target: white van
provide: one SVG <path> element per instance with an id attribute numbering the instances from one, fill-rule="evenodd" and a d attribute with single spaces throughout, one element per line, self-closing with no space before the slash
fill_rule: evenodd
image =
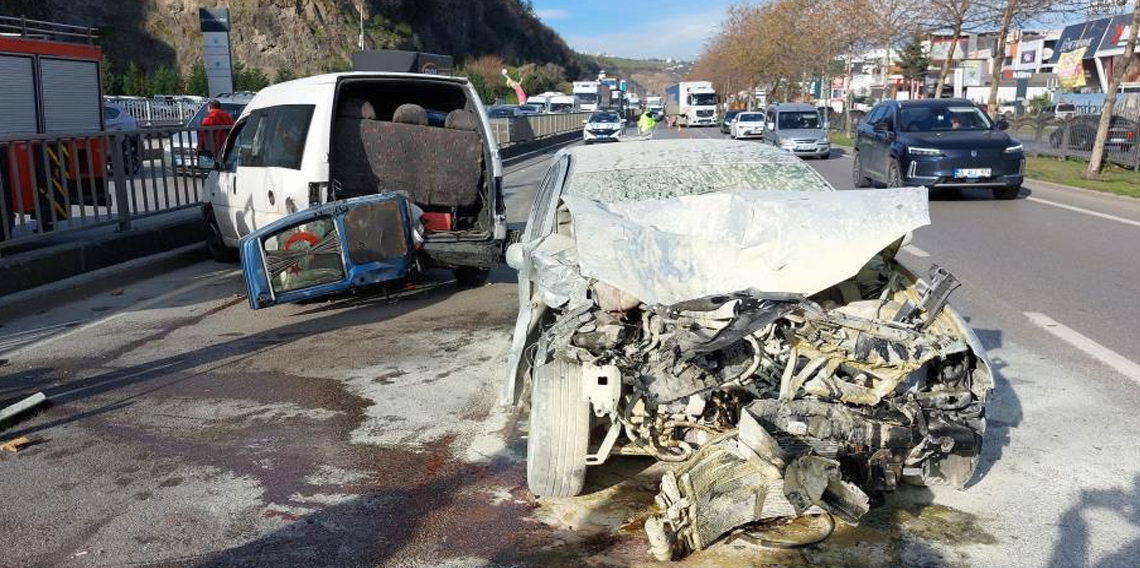
<path id="1" fill-rule="evenodd" d="M 502 165 L 485 110 L 473 86 L 465 78 L 411 73 L 348 72 L 321 75 L 276 84 L 260 91 L 242 112 L 228 136 L 222 156 L 207 180 L 208 202 L 204 207 L 211 255 L 219 260 L 235 260 L 240 239 L 251 232 L 304 209 L 336 200 L 381 193 L 403 192 L 422 214 L 423 250 L 433 266 L 456 269 L 457 278 L 478 280 L 498 260 L 506 233 L 505 203 L 502 197 Z"/>

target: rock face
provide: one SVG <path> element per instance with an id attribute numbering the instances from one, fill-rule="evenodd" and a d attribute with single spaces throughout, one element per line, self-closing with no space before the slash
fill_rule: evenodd
<path id="1" fill-rule="evenodd" d="M 357 49 L 359 30 L 359 8 L 364 14 L 366 47 L 414 49 L 454 55 L 458 62 L 473 56 L 496 54 L 511 62 L 555 63 L 567 69 L 570 76 L 578 76 L 579 68 L 573 53 L 557 34 L 526 12 L 518 0 L 46 0 L 5 0 L 0 15 L 20 15 L 100 28 L 101 43 L 114 64 L 121 67 L 133 60 L 147 70 L 165 64 L 187 68 L 201 59 L 201 35 L 198 30 L 198 7 L 229 6 L 233 25 L 231 40 L 234 57 L 245 65 L 259 67 L 271 75 L 275 69 L 288 68 L 301 75 L 346 68 L 350 53 Z"/>

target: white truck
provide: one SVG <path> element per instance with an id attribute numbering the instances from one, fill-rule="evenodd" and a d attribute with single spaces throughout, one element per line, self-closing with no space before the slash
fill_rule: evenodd
<path id="1" fill-rule="evenodd" d="M 646 110 L 654 115 L 655 118 L 659 119 L 663 118 L 664 110 L 663 100 L 661 96 L 647 96 L 645 100 L 646 102 Z"/>
<path id="2" fill-rule="evenodd" d="M 717 108 L 717 95 L 710 81 L 689 81 L 676 84 L 666 88 L 665 113 L 667 117 L 675 117 L 679 122 L 687 127 L 694 126 L 714 126 L 718 125 Z"/>
<path id="3" fill-rule="evenodd" d="M 574 81 L 572 88 L 572 94 L 576 103 L 578 108 L 583 111 L 596 111 L 599 107 L 599 97 L 600 83 L 597 81 Z"/>

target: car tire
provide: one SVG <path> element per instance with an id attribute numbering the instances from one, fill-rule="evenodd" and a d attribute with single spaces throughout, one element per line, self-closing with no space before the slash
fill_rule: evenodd
<path id="1" fill-rule="evenodd" d="M 853 177 L 854 186 L 857 188 L 866 188 L 872 186 L 872 180 L 864 175 L 863 168 L 861 162 L 860 154 L 856 151 L 854 154 Z"/>
<path id="2" fill-rule="evenodd" d="M 1012 200 L 1017 198 L 1020 193 L 1021 185 L 1005 187 L 993 188 L 992 191 L 995 199 L 1002 200 Z"/>
<path id="3" fill-rule="evenodd" d="M 532 370 L 532 387 L 529 423 L 527 462 L 527 484 L 533 494 L 546 497 L 571 497 L 579 494 L 584 488 L 590 424 L 589 403 L 582 397 L 581 372 L 577 365 L 556 359 Z"/>
<path id="4" fill-rule="evenodd" d="M 471 287 L 483 285 L 487 281 L 490 270 L 487 268 L 483 268 L 468 266 L 463 266 L 453 269 L 453 274 L 457 282 L 461 285 Z"/>
<path id="5" fill-rule="evenodd" d="M 830 159 L 830 152 L 829 151 L 828 153 L 821 155 L 817 158 L 824 160 Z"/>
<path id="6" fill-rule="evenodd" d="M 238 261 L 239 255 L 237 250 L 227 246 L 221 236 L 219 227 L 212 211 L 208 215 L 206 222 L 208 234 L 206 240 L 207 247 L 210 257 L 214 260 L 221 263 L 233 263 Z"/>
<path id="7" fill-rule="evenodd" d="M 888 172 L 886 184 L 887 186 L 892 188 L 897 187 L 902 187 L 903 183 L 901 177 L 901 171 L 897 160 L 891 160 L 888 165 Z"/>

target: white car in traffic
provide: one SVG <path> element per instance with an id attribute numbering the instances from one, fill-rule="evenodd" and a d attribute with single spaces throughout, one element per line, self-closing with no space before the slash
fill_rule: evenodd
<path id="1" fill-rule="evenodd" d="M 584 121 L 583 138 L 584 143 L 589 144 L 602 141 L 621 141 L 625 125 L 625 120 L 621 118 L 617 112 L 609 111 L 599 111 L 591 114 L 589 118 Z"/>
<path id="2" fill-rule="evenodd" d="M 732 139 L 762 138 L 764 131 L 764 114 L 761 112 L 742 112 L 737 114 L 734 120 L 731 124 L 731 134 Z"/>

